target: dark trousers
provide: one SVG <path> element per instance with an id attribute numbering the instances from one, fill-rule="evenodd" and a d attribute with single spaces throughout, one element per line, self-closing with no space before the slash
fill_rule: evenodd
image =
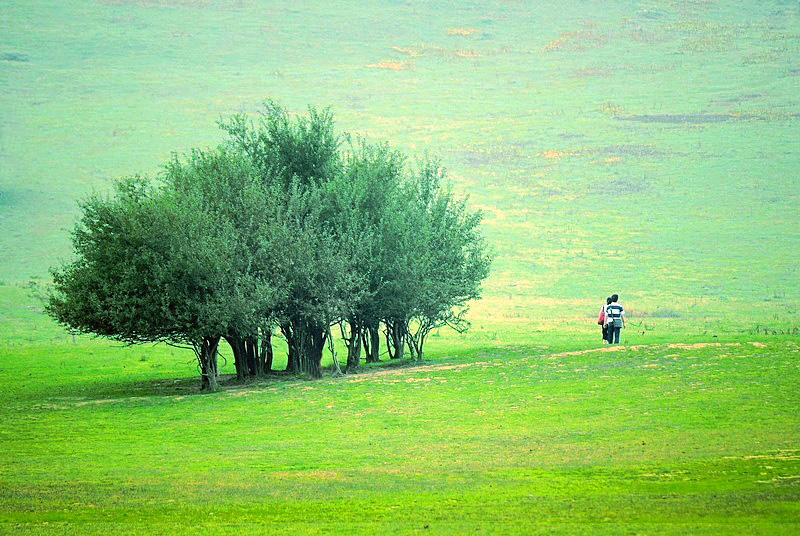
<path id="1" fill-rule="evenodd" d="M 609 333 L 610 329 L 608 325 L 602 325 L 602 337 L 604 341 L 609 341 Z"/>
<path id="2" fill-rule="evenodd" d="M 608 336 L 608 340 L 610 344 L 619 344 L 620 338 L 621 327 L 615 327 L 609 324 L 608 328 L 609 332 Z"/>

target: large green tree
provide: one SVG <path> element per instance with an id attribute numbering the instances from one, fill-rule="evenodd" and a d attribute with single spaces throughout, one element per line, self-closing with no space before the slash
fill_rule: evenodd
<path id="1" fill-rule="evenodd" d="M 366 346 L 368 362 L 379 359 L 378 324 L 385 324 L 389 356 L 400 359 L 408 345 L 413 357 L 422 358 L 425 340 L 433 329 L 446 325 L 463 330 L 465 305 L 479 296 L 481 281 L 487 276 L 490 262 L 479 227 L 480 214 L 472 211 L 446 187 L 446 174 L 438 161 L 426 157 L 410 172 L 403 155 L 384 144 L 351 143 L 344 153 L 329 111 L 310 108 L 306 116 L 292 116 L 270 101 L 255 122 L 240 114 L 219 125 L 228 133 L 227 144 L 206 151 L 196 150 L 182 158 L 175 155 L 164 167 L 158 184 L 140 177 L 119 181 L 113 196 L 91 196 L 81 204 L 83 215 L 73 234 L 76 259 L 54 270 L 48 312 L 70 329 L 132 343 L 162 341 L 192 345 L 197 355 L 204 388 L 217 389 L 217 348 L 222 337 L 230 344 L 239 380 L 270 370 L 272 327 L 279 326 L 288 343 L 287 369 L 319 378 L 323 350 L 331 335 L 330 327 L 338 323 L 348 351 L 348 368 L 358 368 L 362 346 Z"/>
<path id="2" fill-rule="evenodd" d="M 414 357 L 422 360 L 424 343 L 432 330 L 445 325 L 462 332 L 469 327 L 465 317 L 468 302 L 479 298 L 482 281 L 488 276 L 492 258 L 479 228 L 482 213 L 468 209 L 466 197 L 459 199 L 454 195 L 446 181 L 446 172 L 438 160 L 426 156 L 417 163 L 417 168 L 405 185 L 404 196 L 406 200 L 407 216 L 405 221 L 407 237 L 404 260 L 397 280 L 403 284 L 402 304 L 387 321 L 387 332 L 397 352 L 403 340 L 407 342 Z"/>
<path id="3" fill-rule="evenodd" d="M 355 268 L 353 240 L 343 240 L 341 232 L 333 227 L 324 216 L 328 193 L 322 189 L 304 190 L 295 185 L 291 190 L 280 221 L 284 227 L 282 235 L 284 243 L 281 248 L 288 280 L 288 297 L 278 307 L 281 318 L 281 329 L 287 340 L 289 351 L 287 368 L 291 371 L 301 371 L 318 378 L 321 374 L 320 365 L 323 351 L 330 335 L 330 326 L 342 318 L 347 317 L 352 306 L 353 297 L 363 285 Z"/>
<path id="4" fill-rule="evenodd" d="M 336 186 L 344 177 L 340 148 L 341 138 L 335 133 L 331 112 L 310 107 L 307 116 L 292 117 L 280 106 L 273 102 L 267 102 L 261 115 L 253 122 L 243 114 L 235 115 L 227 122 L 220 122 L 220 127 L 228 133 L 230 145 L 248 156 L 259 171 L 264 184 L 278 201 L 279 246 L 287 279 L 287 293 L 276 309 L 281 329 L 287 341 L 289 350 L 287 368 L 291 371 L 302 371 L 314 377 L 319 377 L 322 353 L 329 336 L 331 324 L 348 315 L 353 301 L 363 286 L 355 269 L 357 244 L 361 240 L 354 229 L 338 225 L 337 196 L 342 190 Z"/>
<path id="5" fill-rule="evenodd" d="M 405 169 L 405 159 L 401 153 L 390 149 L 387 143 L 369 144 L 363 141 L 352 145 L 345 159 L 345 171 L 340 180 L 333 183 L 332 196 L 334 210 L 330 217 L 346 239 L 354 240 L 350 247 L 356 247 L 358 260 L 356 267 L 363 286 L 351 297 L 349 316 L 340 323 L 342 337 L 348 350 L 347 368 L 352 369 L 359 367 L 362 346 L 366 349 L 367 362 L 377 361 L 379 352 L 379 325 L 389 304 L 397 298 L 393 283 L 396 279 L 402 238 L 401 223 L 404 217 L 404 206 L 399 195 Z"/>
<path id="6" fill-rule="evenodd" d="M 232 348 L 237 376 L 240 380 L 268 372 L 272 365 L 271 332 L 277 321 L 277 304 L 284 299 L 287 291 L 287 278 L 280 244 L 280 234 L 283 228 L 278 222 L 278 200 L 257 170 L 248 156 L 231 147 L 219 147 L 208 151 L 194 150 L 182 160 L 176 154 L 164 168 L 162 178 L 169 190 L 180 199 L 192 200 L 203 211 L 231 225 L 236 237 L 230 248 L 233 253 L 229 268 L 239 277 L 239 294 L 230 297 L 231 322 L 223 336 Z"/>
<path id="7" fill-rule="evenodd" d="M 192 346 L 198 359 L 203 389 L 217 389 L 217 350 L 219 342 L 237 315 L 236 304 L 244 303 L 252 285 L 235 270 L 232 263 L 236 257 L 237 234 L 231 222 L 203 208 L 196 197 L 177 196 L 167 189 L 156 187 L 147 178 L 135 177 L 117 182 L 114 196 L 91 196 L 81 203 L 82 215 L 73 232 L 75 260 L 51 271 L 54 281 L 46 311 L 74 332 L 89 333 L 133 344 L 164 341 Z"/>

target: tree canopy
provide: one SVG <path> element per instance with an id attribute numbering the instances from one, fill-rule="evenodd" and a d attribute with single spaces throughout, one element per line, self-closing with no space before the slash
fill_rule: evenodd
<path id="1" fill-rule="evenodd" d="M 288 369 L 318 378 L 323 350 L 337 323 L 348 349 L 347 368 L 358 368 L 362 346 L 369 362 L 379 360 L 379 325 L 384 325 L 389 357 L 400 358 L 408 346 L 412 357 L 421 359 L 427 334 L 440 325 L 466 329 L 463 313 L 468 302 L 479 297 L 481 283 L 488 275 L 490 260 L 479 226 L 482 217 L 450 191 L 441 162 L 427 156 L 410 167 L 405 156 L 383 143 L 372 144 L 336 134 L 331 111 L 309 108 L 307 116 L 293 117 L 276 103 L 268 101 L 256 121 L 240 113 L 218 124 L 228 137 L 222 145 L 208 150 L 195 149 L 185 156 L 173 155 L 157 178 L 134 177 L 117 180 L 112 195 L 92 195 L 80 203 L 82 215 L 71 236 L 76 259 L 52 270 L 53 284 L 46 311 L 69 329 L 131 343 L 163 341 L 191 346 L 195 350 L 204 388 L 217 389 L 217 349 L 221 338 L 231 344 L 239 379 L 268 372 L 272 365 L 271 335 L 278 328 L 289 344 Z"/>

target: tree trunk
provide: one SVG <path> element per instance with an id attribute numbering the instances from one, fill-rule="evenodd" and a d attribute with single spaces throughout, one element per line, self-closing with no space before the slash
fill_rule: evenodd
<path id="1" fill-rule="evenodd" d="M 217 380 L 218 371 L 217 364 L 217 355 L 219 342 L 221 337 L 204 337 L 200 350 L 198 358 L 200 363 L 201 375 L 201 389 L 211 392 L 216 392 L 219 388 Z"/>
<path id="2" fill-rule="evenodd" d="M 303 363 L 303 370 L 313 378 L 319 378 L 322 376 L 321 371 L 321 361 L 324 348 L 326 332 L 322 328 L 314 323 L 310 322 L 304 327 L 304 351 L 301 358 Z"/>
<path id="3" fill-rule="evenodd" d="M 286 371 L 293 373 L 301 371 L 300 360 L 298 348 L 301 345 L 297 334 L 293 328 L 292 324 L 287 322 L 287 323 L 281 325 L 281 331 L 286 339 L 287 343 L 287 362 Z"/>
<path id="4" fill-rule="evenodd" d="M 379 322 L 369 322 L 364 325 L 361 333 L 363 346 L 365 351 L 367 363 L 372 363 L 379 362 L 380 341 Z"/>
<path id="5" fill-rule="evenodd" d="M 321 360 L 325 342 L 326 332 L 317 322 L 309 319 L 303 319 L 294 324 L 295 339 L 299 341 L 298 350 L 301 371 L 306 373 L 313 378 L 321 378 Z"/>
<path id="6" fill-rule="evenodd" d="M 416 359 L 417 360 L 421 361 L 423 357 L 423 348 L 425 340 L 426 334 L 422 333 L 418 333 L 416 338 L 411 334 L 409 334 L 408 339 L 408 344 L 412 360 Z"/>
<path id="7" fill-rule="evenodd" d="M 245 353 L 247 360 L 247 369 L 250 377 L 255 377 L 259 374 L 256 357 L 256 353 L 257 351 L 255 338 L 249 337 L 244 340 Z"/>
<path id="8" fill-rule="evenodd" d="M 225 338 L 232 350 L 234 358 L 234 363 L 237 376 L 237 381 L 244 381 L 247 376 L 247 372 L 246 361 L 244 353 L 244 348 L 241 339 L 237 336 L 232 334 L 225 337 Z"/>
<path id="9" fill-rule="evenodd" d="M 287 365 L 287 371 L 294 372 L 303 372 L 314 378 L 321 378 L 321 360 L 327 334 L 327 330 L 312 319 L 303 318 L 294 320 L 288 325 L 281 328 L 285 335 L 288 334 L 287 339 L 289 346 L 289 361 Z"/>
<path id="10" fill-rule="evenodd" d="M 389 352 L 390 359 L 402 359 L 404 356 L 406 329 L 406 324 L 401 320 L 392 320 L 386 322 L 386 331 L 387 345 Z"/>
<path id="11" fill-rule="evenodd" d="M 357 370 L 360 364 L 362 341 L 362 325 L 356 317 L 350 319 L 349 323 L 350 329 L 350 337 L 346 336 L 343 328 L 342 331 L 343 339 L 348 350 L 346 370 L 351 371 Z"/>
<path id="12" fill-rule="evenodd" d="M 423 359 L 423 348 L 427 338 L 431 331 L 436 327 L 436 323 L 432 320 L 420 317 L 418 327 L 415 334 L 411 329 L 407 331 L 406 336 L 412 359 L 421 360 Z"/>

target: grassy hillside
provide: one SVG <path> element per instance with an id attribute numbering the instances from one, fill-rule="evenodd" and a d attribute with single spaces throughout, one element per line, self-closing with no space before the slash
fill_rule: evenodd
<path id="1" fill-rule="evenodd" d="M 223 138 L 213 122 L 238 110 L 255 113 L 267 95 L 300 112 L 308 104 L 332 107 L 340 129 L 388 141 L 412 155 L 427 150 L 442 156 L 457 187 L 487 212 L 486 228 L 498 255 L 486 302 L 494 310 L 526 316 L 583 316 L 614 289 L 639 313 L 671 311 L 691 317 L 720 316 L 745 306 L 786 323 L 797 312 L 799 236 L 796 173 L 798 161 L 800 15 L 796 6 L 776 1 L 743 8 L 736 2 L 585 2 L 570 4 L 540 2 L 372 4 L 317 2 L 289 8 L 278 2 L 99 2 L 79 7 L 11 2 L 5 11 L 0 46 L 2 129 L 0 280 L 16 283 L 41 274 L 70 251 L 66 232 L 75 217 L 75 200 L 124 174 L 155 172 L 171 152 L 216 143 Z"/>
<path id="2" fill-rule="evenodd" d="M 194 383 L 171 380 L 186 368 L 174 355 L 138 349 L 110 354 L 82 344 L 65 350 L 32 344 L 18 350 L 0 349 L 4 376 L 0 461 L 0 532 L 79 534 L 124 533 L 346 533 L 350 534 L 433 533 L 590 533 L 793 534 L 800 523 L 800 454 L 797 421 L 798 346 L 795 339 L 773 337 L 739 342 L 653 345 L 555 352 L 534 346 L 472 348 L 455 356 L 437 355 L 428 366 L 388 369 L 315 382 L 281 381 L 228 389 L 216 395 L 194 396 Z"/>
<path id="3" fill-rule="evenodd" d="M 269 522 L 274 532 L 432 532 L 793 533 L 798 522 L 798 366 L 800 227 L 797 171 L 800 166 L 800 8 L 790 1 L 490 2 L 304 2 L 104 0 L 89 3 L 4 1 L 0 14 L 0 396 L 0 532 L 188 532 L 193 523 L 218 533 L 258 529 L 258 522 Z M 76 200 L 126 174 L 154 174 L 171 153 L 221 142 L 215 121 L 236 112 L 257 113 L 266 96 L 301 114 L 307 105 L 330 106 L 340 129 L 389 143 L 409 154 L 440 154 L 456 189 L 485 212 L 484 230 L 497 256 L 482 299 L 472 306 L 473 331 L 464 336 L 436 332 L 430 340 L 426 367 L 393 369 L 311 384 L 278 377 L 272 382 L 199 397 L 192 355 L 166 347 L 126 347 L 70 336 L 46 318 L 25 285 L 70 254 L 69 232 L 77 216 Z M 592 322 L 603 298 L 618 291 L 632 321 L 617 352 L 599 350 L 599 329 Z"/>

